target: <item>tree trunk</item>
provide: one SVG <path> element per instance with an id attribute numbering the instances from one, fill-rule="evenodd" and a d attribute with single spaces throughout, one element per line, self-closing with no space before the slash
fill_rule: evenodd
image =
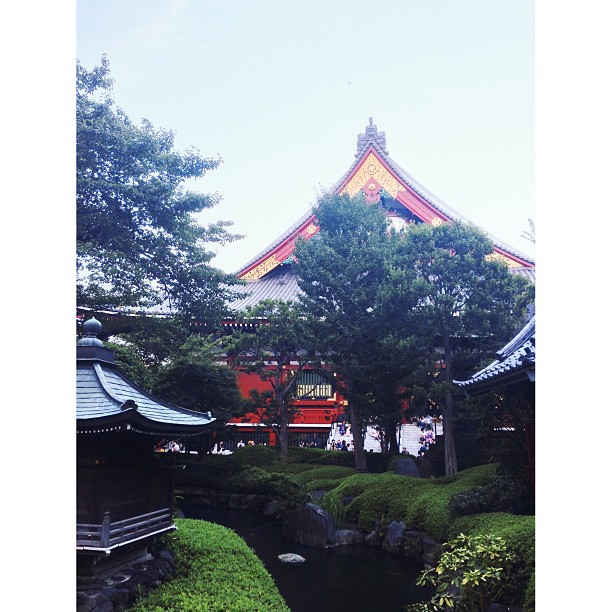
<path id="1" fill-rule="evenodd" d="M 389 446 L 389 452 L 392 454 L 400 454 L 400 451 L 397 439 L 397 423 L 394 421 L 390 421 L 386 423 L 385 432 L 385 437 L 388 442 Z"/>
<path id="2" fill-rule="evenodd" d="M 445 380 L 447 387 L 445 398 L 445 406 L 443 412 L 443 425 L 445 452 L 445 474 L 448 476 L 458 472 L 458 466 L 456 454 L 454 434 L 454 401 L 452 387 L 452 350 L 448 333 L 443 334 L 444 347 L 445 375 Z"/>
<path id="3" fill-rule="evenodd" d="M 353 442 L 355 459 L 355 467 L 358 472 L 367 472 L 367 465 L 364 447 L 363 436 L 358 407 L 349 401 L 349 414 L 351 425 L 351 430 L 353 438 Z"/>
<path id="4" fill-rule="evenodd" d="M 288 423 L 289 419 L 288 414 L 288 407 L 284 401 L 280 401 L 280 424 L 279 435 L 280 457 L 280 463 L 283 465 L 287 465 L 288 461 Z"/>

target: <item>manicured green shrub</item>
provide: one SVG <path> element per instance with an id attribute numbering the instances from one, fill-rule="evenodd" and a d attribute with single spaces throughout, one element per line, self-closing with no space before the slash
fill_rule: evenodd
<path id="1" fill-rule="evenodd" d="M 355 467 L 355 462 L 354 453 L 343 451 L 320 451 L 320 454 L 316 457 L 312 457 L 311 463 L 319 465 L 332 465 L 350 467 Z"/>
<path id="2" fill-rule="evenodd" d="M 491 481 L 496 469 L 496 465 L 486 465 L 466 470 L 450 477 L 424 479 L 408 477 L 389 472 L 374 474 L 356 474 L 342 480 L 328 495 L 339 497 L 354 497 L 347 509 L 347 520 L 354 522 L 364 531 L 371 531 L 379 521 L 403 521 L 408 529 L 422 530 L 443 542 L 446 538 L 451 518 L 449 507 L 449 501 L 453 496 L 462 491 Z"/>
<path id="3" fill-rule="evenodd" d="M 295 505 L 304 499 L 306 492 L 303 483 L 294 476 L 290 474 L 270 471 L 256 467 L 247 467 L 242 470 L 230 478 L 225 484 L 224 489 L 228 492 L 250 493 L 264 495 L 270 495 L 289 502 L 289 505 Z"/>
<path id="4" fill-rule="evenodd" d="M 265 469 L 272 471 L 290 474 L 299 474 L 305 471 L 312 470 L 314 465 L 302 463 L 289 463 L 285 465 L 280 464 L 279 462 L 275 462 Z"/>
<path id="5" fill-rule="evenodd" d="M 450 503 L 450 509 L 453 516 L 458 516 L 491 512 L 509 512 L 515 514 L 534 514 L 534 508 L 531 502 L 530 485 L 525 477 L 521 478 L 515 473 L 499 469 L 491 482 L 483 486 L 475 487 L 457 494 L 453 498 Z"/>
<path id="6" fill-rule="evenodd" d="M 177 531 L 166 538 L 168 543 L 176 555 L 177 571 L 174 578 L 143 597 L 130 609 L 134 612 L 159 612 L 171 610 L 177 612 L 290 612 L 272 578 L 256 555 L 236 533 L 225 527 L 199 520 L 176 519 Z"/>
<path id="7" fill-rule="evenodd" d="M 523 605 L 525 612 L 535 612 L 535 571 L 533 571 L 527 586 L 525 597 Z"/>
<path id="8" fill-rule="evenodd" d="M 303 447 L 289 447 L 288 452 L 288 459 L 289 463 L 316 463 L 320 458 L 332 453 L 323 449 Z"/>
<path id="9" fill-rule="evenodd" d="M 342 479 L 357 472 L 354 468 L 339 466 L 315 466 L 306 464 L 306 470 L 302 470 L 295 476 L 298 481 L 302 482 L 306 491 L 325 490 L 329 490 L 337 486 Z M 294 464 L 299 465 L 305 466 L 303 464 Z"/>
<path id="10" fill-rule="evenodd" d="M 255 445 L 251 446 L 247 445 L 236 449 L 232 455 L 222 456 L 225 460 L 236 465 L 238 467 L 244 467 L 249 466 L 260 467 L 269 466 L 278 460 L 279 454 L 278 450 L 269 446 L 259 445 Z"/>

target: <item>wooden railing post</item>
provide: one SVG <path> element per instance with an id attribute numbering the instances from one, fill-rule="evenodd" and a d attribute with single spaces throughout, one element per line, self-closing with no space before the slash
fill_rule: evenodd
<path id="1" fill-rule="evenodd" d="M 110 539 L 110 512 L 106 511 L 104 514 L 103 520 L 101 528 L 101 547 L 108 547 Z"/>

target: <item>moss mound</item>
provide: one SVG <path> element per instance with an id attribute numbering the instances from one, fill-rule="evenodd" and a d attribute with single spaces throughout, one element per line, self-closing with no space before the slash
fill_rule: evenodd
<path id="1" fill-rule="evenodd" d="M 174 579 L 156 589 L 140 600 L 131 610 L 137 612 L 159 612 L 169 610 L 176 612 L 277 612 L 290 612 L 272 578 L 256 555 L 236 533 L 224 527 L 199 520 L 176 519 L 178 531 L 168 537 L 169 546 L 176 553 L 177 571 Z"/>
<path id="2" fill-rule="evenodd" d="M 358 524 L 361 530 L 370 531 L 378 524 L 385 524 L 392 521 L 403 521 L 409 529 L 421 530 L 442 541 L 447 538 L 452 517 L 449 510 L 449 502 L 457 493 L 491 481 L 496 471 L 496 465 L 487 465 L 469 469 L 450 477 L 427 479 L 412 478 L 389 472 L 377 474 L 356 474 L 341 481 L 328 495 L 335 497 L 355 497 L 347 509 L 347 519 Z"/>

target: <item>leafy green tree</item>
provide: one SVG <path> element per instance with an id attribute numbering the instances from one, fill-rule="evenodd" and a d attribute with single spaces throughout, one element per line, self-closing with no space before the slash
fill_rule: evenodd
<path id="1" fill-rule="evenodd" d="M 131 380 L 147 391 L 151 390 L 153 382 L 153 377 L 151 372 L 136 349 L 132 346 L 128 344 L 113 342 L 106 342 L 105 347 L 114 351 L 115 357 L 115 362 L 119 370 Z"/>
<path id="2" fill-rule="evenodd" d="M 182 153 L 174 149 L 173 132 L 155 129 L 150 122 L 143 120 L 140 126 L 134 125 L 121 109 L 114 106 L 108 60 L 103 55 L 101 65 L 88 72 L 77 60 L 76 91 L 77 266 L 77 304 L 93 308 L 146 307 L 163 304 L 179 313 L 202 320 L 213 320 L 223 312 L 232 277 L 211 266 L 214 253 L 206 248 L 210 244 L 224 244 L 239 237 L 228 232 L 229 222 L 221 221 L 205 227 L 196 222 L 194 214 L 212 207 L 221 200 L 218 194 L 206 195 L 186 190 L 185 181 L 203 176 L 218 167 L 222 160 L 202 157 L 194 147 Z"/>
<path id="3" fill-rule="evenodd" d="M 242 399 L 237 384 L 236 372 L 226 365 L 220 363 L 220 355 L 215 345 L 207 339 L 194 334 L 180 347 L 172 361 L 160 367 L 153 385 L 153 391 L 156 396 L 178 406 L 201 412 L 211 412 L 216 419 L 200 442 L 203 444 L 207 442 L 212 432 L 224 430 L 229 419 L 242 413 Z"/>
<path id="4" fill-rule="evenodd" d="M 295 401 L 302 396 L 298 393 L 300 374 L 307 368 L 320 370 L 322 366 L 320 357 L 315 350 L 314 325 L 304 314 L 299 304 L 277 300 L 265 300 L 240 314 L 237 321 L 247 323 L 258 322 L 252 331 L 241 330 L 221 340 L 221 344 L 227 352 L 233 364 L 250 373 L 257 373 L 262 380 L 270 382 L 270 392 L 260 393 L 255 390 L 251 391 L 251 404 L 257 409 L 263 421 L 272 427 L 279 441 L 281 463 L 286 464 L 288 456 L 288 427 L 296 412 Z"/>
<path id="5" fill-rule="evenodd" d="M 367 421 L 390 406 L 395 410 L 397 405 L 397 380 L 400 376 L 397 369 L 382 382 L 384 374 L 397 366 L 386 361 L 391 344 L 396 345 L 401 339 L 410 337 L 408 317 L 413 299 L 409 274 L 404 270 L 399 274 L 393 268 L 393 245 L 386 215 L 379 206 L 368 204 L 363 197 L 350 198 L 346 195 L 322 196 L 314 210 L 321 228 L 315 239 L 297 244 L 297 254 L 300 287 L 303 293 L 300 300 L 311 317 L 317 321 L 318 346 L 336 373 L 341 392 L 348 399 L 355 454 L 355 465 L 358 471 L 367 471 L 363 440 L 363 429 Z M 388 421 L 381 426 L 388 428 Z M 389 394 L 395 395 L 390 401 Z"/>
<path id="6" fill-rule="evenodd" d="M 355 389 L 360 388 L 363 395 L 362 414 L 365 422 L 378 431 L 382 442 L 382 448 L 394 454 L 400 453 L 397 437 L 397 429 L 407 414 L 406 405 L 423 386 L 418 376 L 420 368 L 427 357 L 422 351 L 414 336 L 404 338 L 405 329 L 390 332 L 386 337 L 372 345 L 368 362 L 363 364 L 359 380 L 354 384 Z"/>
<path id="7" fill-rule="evenodd" d="M 189 339 L 196 334 L 186 323 L 184 319 L 176 317 L 171 318 L 148 316 L 118 316 L 119 321 L 113 335 L 132 346 L 150 370 L 151 374 L 155 378 L 164 364 L 172 363 L 180 357 Z"/>
<path id="8" fill-rule="evenodd" d="M 462 223 L 447 223 L 437 227 L 424 224 L 410 227 L 398 248 L 398 265 L 416 276 L 414 287 L 419 297 L 414 313 L 420 320 L 421 337 L 430 350 L 438 353 L 444 387 L 442 402 L 443 409 L 446 475 L 454 474 L 458 471 L 454 435 L 454 397 L 453 380 L 469 375 L 486 354 L 491 355 L 514 335 L 523 322 L 527 304 L 533 301 L 534 287 L 526 279 L 510 273 L 506 264 L 486 256 L 493 254 L 493 244 L 481 231 Z"/>

